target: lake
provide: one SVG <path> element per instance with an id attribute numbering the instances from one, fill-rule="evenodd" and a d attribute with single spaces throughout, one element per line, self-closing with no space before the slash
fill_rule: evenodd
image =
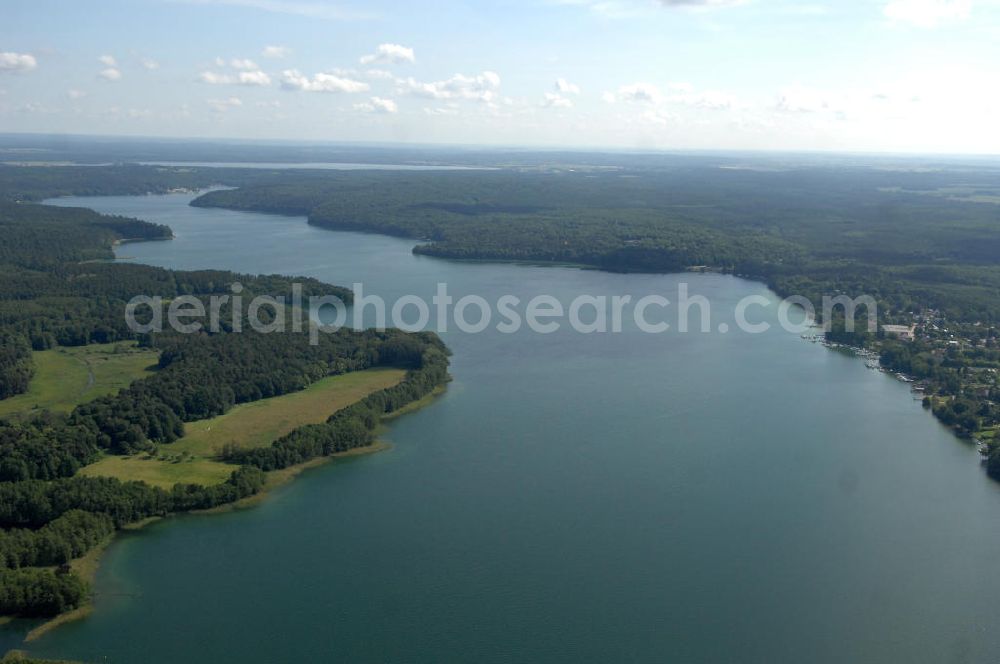
<path id="1" fill-rule="evenodd" d="M 1000 585 L 992 570 L 1000 555 L 1000 487 L 987 479 L 972 445 L 956 439 L 915 402 L 907 385 L 865 367 L 863 362 L 774 327 L 766 333 L 643 333 L 628 323 L 621 334 L 581 334 L 564 327 L 553 334 L 448 331 L 454 381 L 432 405 L 391 422 L 385 435 L 392 449 L 310 470 L 253 509 L 222 515 L 179 516 L 116 539 L 98 572 L 94 614 L 31 643 L 33 654 L 96 661 L 158 663 L 316 661 L 363 662 L 594 662 L 925 663 L 995 661 L 1000 637 L 990 624 Z M 312 228 L 302 218 L 191 208 L 189 195 L 62 199 L 58 202 L 171 225 L 174 241 L 122 245 L 119 255 L 158 266 L 296 274 L 363 288 L 391 300 L 410 293 L 429 298 L 443 281 L 455 297 L 552 294 L 566 303 L 580 294 L 675 294 L 681 280 L 711 300 L 714 312 L 729 312 L 748 294 L 777 300 L 762 284 L 722 275 L 626 275 L 568 268 L 448 262 L 411 254 L 413 241 Z M 755 308 L 756 319 L 776 323 L 775 306 Z M 5 627 L 7 641 L 24 625 Z"/>

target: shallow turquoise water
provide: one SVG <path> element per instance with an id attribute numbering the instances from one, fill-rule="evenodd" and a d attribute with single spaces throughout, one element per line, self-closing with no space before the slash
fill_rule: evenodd
<path id="1" fill-rule="evenodd" d="M 432 406 L 391 423 L 391 451 L 311 470 L 254 510 L 225 515 L 176 517 L 115 541 L 98 575 L 96 610 L 90 618 L 56 630 L 31 646 L 36 654 L 112 662 L 329 661 L 358 662 L 985 662 L 998 658 L 1000 638 L 990 624 L 1000 579 L 992 570 L 1000 555 L 1000 490 L 983 475 L 974 450 L 937 425 L 899 381 L 866 369 L 863 363 L 775 329 L 765 334 L 641 334 L 630 326 L 619 335 L 448 333 L 455 381 Z M 67 199 L 61 202 L 171 224 L 178 237 L 171 242 L 124 245 L 119 253 L 156 266 L 302 274 L 341 284 L 357 283 L 389 299 L 410 293 L 430 296 L 440 280 L 456 295 L 553 294 L 567 302 L 577 295 L 673 293 L 682 279 L 724 313 L 749 293 L 774 298 L 762 285 L 720 275 L 617 275 L 576 269 L 453 263 L 411 255 L 408 240 L 313 229 L 303 219 L 190 208 L 187 195 Z M 775 322 L 773 306 L 754 315 Z M 24 625 L 7 626 L 5 644 Z"/>

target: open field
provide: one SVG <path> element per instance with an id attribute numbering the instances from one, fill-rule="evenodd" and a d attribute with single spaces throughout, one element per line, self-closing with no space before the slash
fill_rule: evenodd
<path id="1" fill-rule="evenodd" d="M 95 476 L 110 476 L 125 480 L 140 480 L 167 488 L 178 482 L 212 484 L 224 481 L 235 467 L 215 460 L 223 444 L 234 442 L 244 447 L 258 447 L 267 445 L 277 438 L 302 425 L 323 422 L 332 414 L 376 391 L 395 385 L 403 379 L 405 371 L 398 369 L 373 369 L 323 379 L 299 392 L 236 406 L 224 415 L 186 424 L 186 436 L 170 444 L 161 446 L 155 455 L 145 453 L 127 457 L 109 455 L 97 462 L 81 469 L 80 474 Z"/>
<path id="2" fill-rule="evenodd" d="M 162 452 L 158 455 L 151 455 L 143 453 L 131 456 L 106 455 L 96 462 L 80 469 L 78 474 L 88 476 L 101 476 L 114 477 L 123 481 L 140 480 L 155 486 L 170 488 L 177 483 L 190 483 L 206 485 L 218 484 L 226 480 L 236 467 L 205 457 L 174 456 Z"/>
<path id="3" fill-rule="evenodd" d="M 147 376 L 157 361 L 158 352 L 138 349 L 133 341 L 119 343 L 57 348 L 33 353 L 36 370 L 26 393 L 0 401 L 0 417 L 41 409 L 68 412 L 78 405 L 115 392 L 137 379 Z"/>

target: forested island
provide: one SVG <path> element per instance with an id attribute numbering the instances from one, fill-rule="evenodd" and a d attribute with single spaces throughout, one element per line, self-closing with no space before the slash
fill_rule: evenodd
<path id="1" fill-rule="evenodd" d="M 39 373 L 38 358 L 76 348 L 107 348 L 100 360 L 117 357 L 155 358 L 155 363 L 123 388 L 59 411 L 36 405 L 10 410 L 0 422 L 0 616 L 50 617 L 86 603 L 89 584 L 74 569 L 73 562 L 105 543 L 116 530 L 156 517 L 233 503 L 260 492 L 267 485 L 269 472 L 373 444 L 380 418 L 430 394 L 448 380 L 448 351 L 434 333 L 342 329 L 322 335 L 314 345 L 305 334 L 259 334 L 246 325 L 239 335 L 233 329 L 246 313 L 226 310 L 223 328 L 217 332 L 136 334 L 125 325 L 125 304 L 133 295 L 193 296 L 204 301 L 240 281 L 247 294 L 289 294 L 293 277 L 248 275 L 219 271 L 178 271 L 112 261 L 115 242 L 170 239 L 170 228 L 134 219 L 105 216 L 86 209 L 54 207 L 27 202 L 63 193 L 135 193 L 204 186 L 218 179 L 184 169 L 115 168 L 0 169 L 0 399 L 28 394 Z M 246 448 L 239 439 L 201 452 L 212 459 L 170 454 L 171 443 L 185 439 L 185 424 L 223 416 L 242 405 L 306 392 L 320 385 L 329 390 L 332 414 Z M 112 459 L 139 459 L 166 470 L 162 476 L 185 478 L 198 468 L 224 469 L 229 476 L 219 483 L 182 482 L 150 484 L 113 473 L 91 475 L 80 471 Z M 334 294 L 349 303 L 351 291 L 307 279 L 294 279 L 308 293 Z M 344 383 L 335 377 L 374 372 L 367 382 Z"/>

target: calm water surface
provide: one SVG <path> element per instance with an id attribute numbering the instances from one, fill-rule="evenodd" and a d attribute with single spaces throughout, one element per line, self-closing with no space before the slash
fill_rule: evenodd
<path id="1" fill-rule="evenodd" d="M 983 476 L 974 450 L 939 427 L 899 381 L 866 369 L 863 363 L 776 329 L 766 334 L 641 334 L 631 329 L 620 335 L 448 333 L 455 381 L 432 406 L 390 424 L 391 451 L 311 470 L 255 509 L 227 515 L 180 517 L 117 539 L 98 573 L 94 615 L 46 635 L 31 647 L 36 654 L 105 662 L 189 663 L 307 661 L 370 662 L 987 662 L 1000 657 L 1000 637 L 991 622 L 1000 591 L 1000 491 Z M 159 266 L 300 274 L 339 284 L 364 283 L 366 291 L 392 298 L 409 293 L 430 296 L 440 280 L 457 296 L 552 293 L 567 302 L 577 295 L 673 293 L 682 278 L 724 313 L 749 293 L 774 297 L 759 284 L 719 275 L 617 275 L 571 269 L 453 263 L 411 255 L 411 241 L 311 228 L 304 219 L 191 208 L 188 195 L 71 199 L 60 201 L 171 225 L 175 241 L 124 245 L 119 254 Z M 773 306 L 758 317 L 775 322 Z"/>

